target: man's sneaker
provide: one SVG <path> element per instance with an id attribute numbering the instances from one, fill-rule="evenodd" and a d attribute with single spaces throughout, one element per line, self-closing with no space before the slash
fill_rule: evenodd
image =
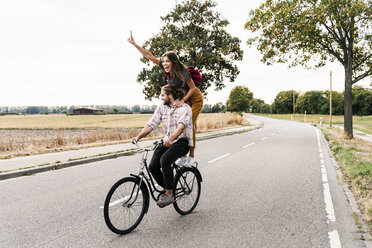
<path id="1" fill-rule="evenodd" d="M 186 161 L 184 165 L 186 167 L 190 167 L 194 165 L 196 161 L 195 160 L 193 157 L 187 157 Z"/>
<path id="2" fill-rule="evenodd" d="M 187 160 L 187 158 L 186 157 L 182 157 L 178 159 L 175 161 L 175 164 L 178 166 L 184 166 Z"/>
<path id="3" fill-rule="evenodd" d="M 173 203 L 174 202 L 174 198 L 171 196 L 167 194 L 163 194 L 165 195 L 161 195 L 159 200 L 157 201 L 157 205 L 160 207 L 164 207 Z"/>

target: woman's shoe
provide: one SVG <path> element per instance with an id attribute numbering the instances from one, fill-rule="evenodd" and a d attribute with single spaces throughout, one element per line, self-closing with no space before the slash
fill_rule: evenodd
<path id="1" fill-rule="evenodd" d="M 184 166 L 187 161 L 187 158 L 186 157 L 182 157 L 178 159 L 175 161 L 175 163 L 176 165 L 182 167 L 180 166 Z"/>
<path id="2" fill-rule="evenodd" d="M 186 161 L 184 165 L 185 167 L 189 167 L 193 166 L 196 162 L 194 158 L 192 157 L 187 157 Z"/>

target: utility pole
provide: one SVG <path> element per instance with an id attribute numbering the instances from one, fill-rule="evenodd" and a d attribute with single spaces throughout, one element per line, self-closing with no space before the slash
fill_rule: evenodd
<path id="1" fill-rule="evenodd" d="M 295 94 L 294 93 L 296 92 L 293 91 L 293 120 L 295 120 Z"/>
<path id="2" fill-rule="evenodd" d="M 271 116 L 272 114 L 272 103 L 271 101 L 270 110 Z"/>
<path id="3" fill-rule="evenodd" d="M 332 69 L 330 72 L 330 127 L 332 127 Z"/>

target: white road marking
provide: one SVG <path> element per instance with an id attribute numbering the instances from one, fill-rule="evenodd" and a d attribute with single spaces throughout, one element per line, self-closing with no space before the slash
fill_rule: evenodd
<path id="1" fill-rule="evenodd" d="M 333 205 L 332 198 L 328 181 L 327 172 L 325 167 L 325 163 L 323 154 L 321 146 L 320 139 L 319 131 L 317 130 L 316 129 L 319 152 L 319 156 L 321 169 L 321 173 L 323 186 L 323 190 L 325 206 L 326 211 L 327 215 L 327 222 L 335 222 L 336 218 Z"/>
<path id="2" fill-rule="evenodd" d="M 266 137 L 264 137 L 260 139 L 262 141 L 268 138 Z"/>
<path id="3" fill-rule="evenodd" d="M 227 153 L 227 154 L 221 156 L 217 158 L 207 162 L 209 163 L 209 164 L 214 162 L 225 157 L 229 156 L 231 153 Z"/>
<path id="4" fill-rule="evenodd" d="M 328 181 L 327 171 L 326 170 L 324 157 L 321 146 L 319 130 L 315 128 L 317 136 L 317 144 L 318 146 L 320 163 L 322 180 L 323 188 L 323 192 L 325 205 L 325 209 L 327 218 L 327 223 L 334 222 L 336 221 L 336 218 L 332 200 L 332 196 L 330 191 L 330 187 Z M 328 232 L 329 242 L 331 248 L 341 248 L 341 244 L 339 235 L 337 230 L 332 230 L 334 231 Z"/>
<path id="5" fill-rule="evenodd" d="M 333 248 L 341 248 L 341 244 L 339 235 L 337 230 L 332 230 L 334 231 L 328 232 L 328 234 L 330 242 L 330 247 Z"/>
<path id="6" fill-rule="evenodd" d="M 109 206 L 109 208 L 114 206 L 125 201 L 126 200 L 131 196 L 129 195 L 127 196 L 126 196 L 115 201 L 110 203 Z M 135 198 L 136 194 L 136 193 L 134 193 L 133 195 Z M 105 207 L 103 206 L 99 208 L 103 209 Z M 141 195 L 141 192 L 140 193 Z"/>
<path id="7" fill-rule="evenodd" d="M 256 143 L 251 143 L 249 144 L 242 147 L 245 148 L 246 148 L 255 144 Z"/>
<path id="8" fill-rule="evenodd" d="M 326 207 L 325 208 L 327 215 L 327 219 L 328 219 L 327 223 L 331 222 L 335 222 L 336 220 L 336 219 L 333 206 L 332 199 L 328 182 L 323 182 L 323 187 L 324 199 Z M 328 181 L 328 179 L 326 178 L 324 179 Z"/>
<path id="9" fill-rule="evenodd" d="M 115 201 L 110 203 L 109 206 L 109 208 L 118 204 L 125 201 L 126 200 L 131 196 L 129 195 L 127 196 L 126 196 Z M 156 184 L 155 183 L 155 187 L 157 187 L 160 185 Z M 101 206 L 100 209 L 103 209 L 104 207 L 105 206 Z M 140 191 L 139 194 L 142 194 L 142 191 Z M 134 193 L 133 196 L 136 196 L 136 193 Z"/>

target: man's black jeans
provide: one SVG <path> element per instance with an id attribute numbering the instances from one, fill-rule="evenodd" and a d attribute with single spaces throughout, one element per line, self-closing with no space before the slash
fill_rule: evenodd
<path id="1" fill-rule="evenodd" d="M 180 138 L 177 142 L 173 143 L 170 147 L 158 146 L 155 150 L 150 163 L 149 168 L 154 178 L 159 185 L 168 189 L 173 189 L 173 179 L 174 181 L 173 168 L 170 166 L 179 158 L 187 154 L 189 150 L 188 140 L 185 138 Z"/>

